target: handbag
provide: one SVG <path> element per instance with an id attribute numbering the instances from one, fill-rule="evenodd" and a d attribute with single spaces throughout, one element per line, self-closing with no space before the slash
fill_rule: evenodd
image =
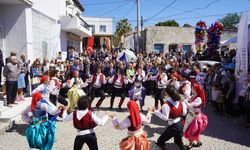
<path id="1" fill-rule="evenodd" d="M 32 82 L 31 80 L 32 85 L 39 84 L 40 82 L 40 78 L 39 77 L 36 77 L 32 78 Z"/>

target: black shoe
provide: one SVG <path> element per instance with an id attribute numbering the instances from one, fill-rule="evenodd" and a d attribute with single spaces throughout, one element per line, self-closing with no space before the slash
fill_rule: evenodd
<path id="1" fill-rule="evenodd" d="M 119 112 L 122 112 L 123 111 L 121 107 L 118 107 Z"/>
<path id="2" fill-rule="evenodd" d="M 156 145 L 162 149 L 160 150 L 166 150 L 166 145 L 161 145 L 156 142 L 155 143 Z"/>
<path id="3" fill-rule="evenodd" d="M 113 107 L 110 107 L 109 110 L 113 110 Z"/>

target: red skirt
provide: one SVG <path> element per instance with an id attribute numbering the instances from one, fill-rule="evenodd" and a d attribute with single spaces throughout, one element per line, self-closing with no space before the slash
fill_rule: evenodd
<path id="1" fill-rule="evenodd" d="M 137 137 L 135 136 L 129 136 L 121 141 L 119 144 L 121 150 L 148 150 L 150 149 L 150 145 L 148 139 L 147 140 L 147 135 L 144 131 L 142 134 Z"/>
<path id="2" fill-rule="evenodd" d="M 199 140 L 199 135 L 204 131 L 207 126 L 208 122 L 207 116 L 205 114 L 201 113 L 199 113 L 192 121 L 184 133 L 184 137 L 188 139 L 190 141 Z"/>

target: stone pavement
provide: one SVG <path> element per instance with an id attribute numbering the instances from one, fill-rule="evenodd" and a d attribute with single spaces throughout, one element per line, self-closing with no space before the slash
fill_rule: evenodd
<path id="1" fill-rule="evenodd" d="M 225 117 L 217 116 L 212 112 L 212 108 L 209 105 L 203 112 L 208 115 L 209 120 L 209 124 L 207 128 L 200 138 L 203 143 L 202 147 L 198 148 L 192 148 L 195 150 L 237 150 L 235 149 L 244 150 L 250 150 L 250 131 L 244 128 L 244 123 L 239 119 L 233 118 L 229 119 Z M 0 136 L 0 150 L 10 150 L 14 149 L 21 150 L 25 150 L 29 149 L 25 137 L 25 129 L 29 126 L 21 121 L 11 129 Z M 112 126 L 111 120 L 109 120 L 107 124 L 103 127 L 99 126 L 95 129 L 97 135 L 98 141 L 98 145 L 100 150 L 117 150 L 119 149 L 118 145 L 121 140 L 126 137 L 126 130 L 122 131 L 114 129 Z M 67 123 L 57 122 L 57 133 L 56 141 L 54 145 L 53 149 L 58 150 L 66 150 L 73 149 L 73 145 L 76 132 L 73 126 L 72 122 Z M 166 129 L 166 123 L 153 115 L 151 124 L 148 126 L 144 126 L 144 130 L 148 133 L 149 140 L 151 141 L 151 150 L 158 150 L 158 147 L 154 143 L 162 132 Z M 95 111 L 98 117 L 102 117 L 108 109 L 109 105 L 109 98 L 107 98 L 102 105 L 101 111 Z M 115 109 L 117 118 L 121 120 L 128 115 L 126 108 L 126 101 L 123 105 L 123 112 L 119 112 Z M 150 106 L 153 106 L 154 100 L 150 97 L 146 97 L 146 106 L 144 106 L 144 110 Z M 170 150 L 174 150 L 178 149 L 174 143 L 172 138 L 169 142 L 168 146 Z M 114 106 L 118 106 L 118 101 L 117 99 Z M 184 139 L 184 143 L 188 144 L 187 140 Z M 82 149 L 88 149 L 86 145 Z M 95 104 L 96 100 L 92 103 Z"/>

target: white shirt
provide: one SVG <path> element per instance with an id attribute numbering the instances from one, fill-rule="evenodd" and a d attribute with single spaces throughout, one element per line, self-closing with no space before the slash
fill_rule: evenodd
<path id="1" fill-rule="evenodd" d="M 105 75 L 101 74 L 98 74 L 96 77 L 96 79 L 94 83 L 93 84 L 94 87 L 96 88 L 100 88 L 102 84 L 106 84 L 107 83 Z M 101 75 L 103 75 L 103 80 L 101 83 Z M 91 80 L 92 82 L 93 80 L 93 74 Z"/>
<path id="2" fill-rule="evenodd" d="M 102 118 L 97 117 L 92 111 L 91 117 L 92 115 L 92 120 L 98 125 L 102 126 L 105 125 L 109 118 L 108 115 L 106 115 Z M 78 120 L 80 120 L 87 114 L 89 110 L 87 109 L 83 110 L 76 110 L 76 116 Z M 73 121 L 73 112 L 71 112 L 68 116 L 66 111 L 64 111 L 63 114 L 62 119 L 63 117 L 63 122 L 66 122 Z M 84 135 L 95 132 L 92 130 L 94 129 L 91 129 L 87 130 L 77 130 L 77 135 Z"/>
<path id="3" fill-rule="evenodd" d="M 198 98 L 195 98 L 193 102 L 187 102 L 186 100 L 186 104 L 189 110 L 193 112 L 201 112 L 201 108 L 194 108 L 202 104 L 202 101 L 200 97 L 196 97 Z"/>
<path id="4" fill-rule="evenodd" d="M 168 78 L 166 74 L 164 73 L 163 72 L 161 80 L 159 81 L 158 82 L 157 79 L 160 74 L 155 75 L 157 76 L 153 76 L 152 75 L 151 80 L 157 81 L 157 86 L 158 89 L 163 89 L 167 87 L 168 82 Z"/>
<path id="5" fill-rule="evenodd" d="M 162 107 L 161 110 L 159 110 L 155 111 L 155 115 L 162 119 L 162 120 L 167 121 L 168 121 L 168 124 L 171 125 L 180 121 L 181 118 L 179 117 L 174 119 L 170 118 L 169 117 L 170 112 L 170 108 L 168 104 L 165 103 Z M 166 100 L 168 101 L 172 104 L 173 104 L 174 107 L 178 108 L 180 102 L 176 101 L 178 102 L 171 100 L 173 99 L 169 98 Z M 187 107 L 185 103 L 186 102 L 181 102 L 183 107 L 183 114 L 182 114 L 184 117 L 187 113 Z"/>
<path id="6" fill-rule="evenodd" d="M 169 86 L 169 84 L 174 86 L 176 90 L 179 90 L 180 86 L 180 82 L 178 81 L 172 81 L 172 79 L 168 80 L 167 86 L 168 84 Z"/>
<path id="7" fill-rule="evenodd" d="M 190 99 L 191 97 L 190 98 L 191 94 L 191 89 L 192 91 L 191 87 L 191 83 L 187 80 L 181 82 L 181 87 L 183 84 L 187 84 L 183 87 L 182 91 L 183 90 L 185 100 L 186 99 Z"/>
<path id="8" fill-rule="evenodd" d="M 59 89 L 61 88 L 56 85 L 56 80 L 58 82 L 62 82 L 56 77 L 52 77 L 52 78 L 49 84 L 50 90 L 51 88 L 50 94 L 58 96 L 56 95 L 59 95 Z"/>
<path id="9" fill-rule="evenodd" d="M 118 77 L 115 83 L 114 82 L 114 87 L 117 88 L 122 88 L 123 84 L 122 86 L 121 79 L 121 75 L 118 75 Z M 113 83 L 113 82 L 115 75 L 113 76 L 109 79 L 109 83 Z M 124 84 L 128 84 L 128 79 L 124 78 Z"/>

